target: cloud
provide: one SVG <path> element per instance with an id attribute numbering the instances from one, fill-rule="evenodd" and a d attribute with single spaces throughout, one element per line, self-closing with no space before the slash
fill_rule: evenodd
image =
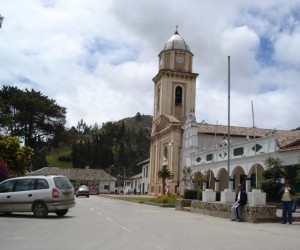
<path id="1" fill-rule="evenodd" d="M 268 128 L 279 127 L 285 129 L 300 127 L 300 111 L 296 108 L 300 106 L 298 81 L 299 77 L 299 16 L 300 5 L 297 0 L 291 0 L 288 4 L 279 0 L 253 1 L 248 0 L 242 1 L 235 0 L 223 1 L 212 0 L 208 1 L 187 0 L 183 5 L 181 1 L 111 0 L 71 0 L 44 0 L 10 1 L 0 0 L 1 14 L 5 17 L 0 34 L 1 59 L 0 64 L 0 80 L 2 84 L 35 89 L 56 100 L 58 104 L 67 108 L 67 127 L 76 126 L 81 119 L 90 124 L 107 122 L 134 115 L 138 112 L 151 115 L 153 110 L 153 78 L 158 71 L 158 55 L 164 44 L 174 32 L 176 25 L 179 25 L 179 32 L 188 44 L 194 54 L 194 62 L 193 71 L 200 74 L 197 80 L 196 116 L 199 121 L 204 120 L 211 123 L 227 124 L 227 115 L 228 55 L 231 63 L 231 105 L 232 121 L 233 125 L 251 126 L 251 99 L 254 103 L 257 126 Z"/>

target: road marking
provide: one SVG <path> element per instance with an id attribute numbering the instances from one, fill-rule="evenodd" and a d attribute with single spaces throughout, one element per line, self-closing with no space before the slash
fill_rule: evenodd
<path id="1" fill-rule="evenodd" d="M 130 233 L 132 233 L 132 231 L 127 228 L 123 226 L 121 226 L 122 229 Z"/>
<path id="2" fill-rule="evenodd" d="M 89 209 L 92 211 L 94 211 L 94 209 L 92 208 Z"/>
<path id="3" fill-rule="evenodd" d="M 155 210 L 135 210 L 135 212 L 139 212 L 140 214 L 140 212 L 145 213 L 161 213 L 161 211 Z"/>
<path id="4" fill-rule="evenodd" d="M 98 212 L 96 213 L 101 216 L 102 216 L 102 213 Z"/>
<path id="5" fill-rule="evenodd" d="M 163 250 L 163 248 L 158 245 L 154 244 L 156 243 L 150 242 L 150 244 L 154 246 L 156 249 L 160 249 Z"/>
<path id="6" fill-rule="evenodd" d="M 113 222 L 113 220 L 112 219 L 107 217 L 106 219 L 109 221 Z"/>

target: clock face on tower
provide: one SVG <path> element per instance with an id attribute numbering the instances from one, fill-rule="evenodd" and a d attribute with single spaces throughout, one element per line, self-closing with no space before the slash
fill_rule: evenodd
<path id="1" fill-rule="evenodd" d="M 184 56 L 182 55 L 177 55 L 176 58 L 176 62 L 179 63 L 183 63 L 184 61 Z"/>

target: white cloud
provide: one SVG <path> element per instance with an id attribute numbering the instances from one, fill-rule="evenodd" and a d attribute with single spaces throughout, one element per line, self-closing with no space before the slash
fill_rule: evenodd
<path id="1" fill-rule="evenodd" d="M 300 28 L 297 33 L 289 34 L 286 33 L 280 36 L 277 40 L 275 44 L 275 52 L 276 50 L 275 56 L 276 60 L 280 62 L 288 64 L 288 66 L 296 66 L 299 70 L 300 64 L 300 45 L 299 47 L 300 41 Z"/>
<path id="2" fill-rule="evenodd" d="M 13 84 L 22 88 L 33 88 L 56 100 L 58 104 L 67 108 L 67 116 L 68 126 L 75 126 L 80 119 L 90 124 L 107 122 L 134 115 L 138 112 L 152 115 L 153 107 L 153 84 L 152 79 L 158 71 L 158 55 L 165 42 L 175 32 L 175 26 L 179 24 L 179 32 L 189 45 L 194 55 L 194 64 L 193 71 L 200 74 L 197 81 L 197 99 L 196 114 L 199 121 L 204 120 L 211 123 L 225 124 L 227 120 L 227 56 L 231 55 L 231 107 L 233 125 L 251 126 L 251 99 L 255 105 L 256 123 L 262 127 L 296 128 L 300 126 L 299 94 L 299 27 L 299 15 L 300 5 L 297 0 L 291 0 L 288 5 L 280 0 L 252 1 L 248 0 L 243 1 L 233 0 L 225 1 L 209 0 L 203 1 L 193 0 L 183 1 L 107 0 L 58 0 L 29 0 L 25 1 L 9 0 L 0 0 L 1 14 L 5 17 L 3 27 L 0 31 L 0 82 L 9 85 Z"/>

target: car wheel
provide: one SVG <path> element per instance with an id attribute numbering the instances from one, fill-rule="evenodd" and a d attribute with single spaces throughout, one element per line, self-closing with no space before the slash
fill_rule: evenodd
<path id="1" fill-rule="evenodd" d="M 88 198 L 89 198 L 89 195 L 85 196 Z"/>
<path id="2" fill-rule="evenodd" d="M 57 215 L 57 216 L 61 217 L 67 214 L 68 210 L 69 209 L 62 209 L 64 210 L 59 210 L 55 212 Z"/>
<path id="3" fill-rule="evenodd" d="M 42 218 L 47 216 L 48 214 L 48 209 L 45 203 L 41 201 L 37 201 L 39 202 L 35 202 L 32 207 L 32 211 L 34 215 L 38 218 Z"/>

